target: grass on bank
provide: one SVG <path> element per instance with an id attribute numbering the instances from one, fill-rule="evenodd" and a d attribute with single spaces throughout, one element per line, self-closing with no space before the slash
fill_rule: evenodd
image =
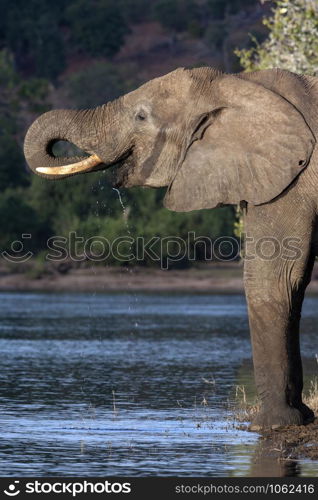
<path id="1" fill-rule="evenodd" d="M 248 402 L 246 394 L 245 385 L 237 386 L 236 385 L 235 398 L 237 405 L 235 413 L 235 419 L 240 422 L 244 422 L 251 421 L 258 412 L 260 407 L 260 402 L 257 400 L 253 402 Z M 316 377 L 310 381 L 310 385 L 307 393 L 305 393 L 303 400 L 305 404 L 313 410 L 316 415 L 318 415 L 318 378 Z"/>

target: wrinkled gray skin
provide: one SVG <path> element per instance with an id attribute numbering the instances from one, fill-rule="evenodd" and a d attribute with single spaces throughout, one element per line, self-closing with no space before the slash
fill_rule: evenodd
<path id="1" fill-rule="evenodd" d="M 74 163 L 82 158 L 54 158 L 51 152 L 52 143 L 59 139 L 68 140 L 89 153 L 97 155 L 103 163 L 87 170 L 95 170 L 117 164 L 117 186 L 166 186 L 165 207 L 177 211 L 188 211 L 230 204 L 243 203 L 247 238 L 244 279 L 248 304 L 256 383 L 262 406 L 251 428 L 307 423 L 313 419 L 313 413 L 302 401 L 303 378 L 299 344 L 299 324 L 305 289 L 310 280 L 314 260 L 318 246 L 318 152 L 316 146 L 318 127 L 318 80 L 313 77 L 299 76 L 282 70 L 269 70 L 237 75 L 224 75 L 208 67 L 191 70 L 181 69 L 147 83 L 138 89 L 105 106 L 87 111 L 52 111 L 42 116 L 30 127 L 25 142 L 25 155 L 31 170 Z M 296 251 L 279 251 L 271 258 L 266 258 L 279 248 L 296 247 Z M 60 178 L 65 176 L 47 174 L 43 177 Z M 291 245 L 286 238 L 297 238 Z"/>

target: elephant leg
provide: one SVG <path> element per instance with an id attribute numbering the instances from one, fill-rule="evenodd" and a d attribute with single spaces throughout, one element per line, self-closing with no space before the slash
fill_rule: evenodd
<path id="1" fill-rule="evenodd" d="M 260 297 L 247 283 L 246 287 L 253 352 L 253 357 L 255 380 L 261 405 L 259 413 L 251 424 L 262 427 L 270 427 L 274 425 L 303 424 L 304 420 L 302 413 L 299 408 L 299 391 L 302 385 L 301 361 L 296 348 L 296 342 L 293 342 L 293 349 L 290 348 L 290 337 L 293 330 L 289 316 L 289 304 L 287 298 L 279 298 L 280 292 L 275 282 L 268 281 L 262 285 L 264 297 Z M 297 374 L 292 373 L 296 366 Z"/>
<path id="2" fill-rule="evenodd" d="M 279 206 L 271 205 L 248 208 L 245 219 L 247 232 L 244 277 L 252 342 L 255 379 L 260 402 L 260 411 L 252 423 L 252 429 L 293 424 L 300 425 L 313 419 L 313 414 L 309 408 L 302 403 L 302 367 L 299 343 L 299 325 L 303 300 L 306 287 L 310 280 L 313 263 L 311 248 L 311 235 L 314 217 L 309 213 L 302 214 L 301 211 L 289 218 L 284 217 L 280 211 Z M 293 251 L 289 253 L 289 244 L 291 240 L 297 242 L 293 247 Z"/>
<path id="3" fill-rule="evenodd" d="M 314 412 L 306 405 L 302 402 L 303 376 L 302 363 L 300 349 L 300 342 L 299 337 L 300 329 L 301 311 L 306 288 L 310 281 L 315 259 L 315 255 L 310 255 L 304 277 L 303 283 L 300 287 L 299 294 L 294 298 L 293 311 L 289 333 L 288 342 L 290 357 L 289 371 L 288 400 L 289 405 L 300 410 L 303 416 L 304 423 L 308 423 L 314 420 Z"/>

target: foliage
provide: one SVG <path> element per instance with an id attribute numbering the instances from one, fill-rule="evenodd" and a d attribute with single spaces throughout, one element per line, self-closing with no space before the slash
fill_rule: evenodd
<path id="1" fill-rule="evenodd" d="M 129 30 L 125 18 L 124 0 L 122 0 L 122 8 L 119 9 L 117 0 L 94 0 L 90 2 L 83 0 L 57 0 L 53 2 L 49 0 L 16 0 L 12 3 L 5 0 L 0 0 L 0 43 L 12 52 L 18 69 L 24 73 L 46 78 L 56 83 L 57 77 L 65 70 L 67 54 L 74 53 L 79 50 L 94 56 L 112 56 L 119 50 L 123 43 L 125 35 Z"/>
<path id="2" fill-rule="evenodd" d="M 121 48 L 132 24 L 158 20 L 166 29 L 175 33 L 188 32 L 191 36 L 200 37 L 207 31 L 213 32 L 212 26 L 214 21 L 223 21 L 254 4 L 258 0 L 93 0 L 89 2 L 85 0 L 30 0 L 16 0 L 12 2 L 0 0 L 0 46 L 8 48 L 13 54 L 16 66 L 24 75 L 33 75 L 46 78 L 56 84 L 59 76 L 65 69 L 70 59 L 80 53 L 90 57 L 113 57 Z"/>
<path id="3" fill-rule="evenodd" d="M 198 8 L 197 3 L 193 0 L 158 0 L 154 7 L 154 14 L 156 19 L 166 28 L 178 31 L 183 31 L 189 27 L 198 17 Z"/>
<path id="4" fill-rule="evenodd" d="M 64 46 L 59 23 L 59 11 L 56 4 L 54 7 L 49 0 L 29 0 L 26 2 L 23 0 L 16 0 L 8 5 L 8 2 L 2 1 L 3 25 L 3 34 L 7 47 L 14 53 L 16 62 L 19 68 L 26 69 L 31 64 L 33 67 L 33 74 L 47 78 L 53 78 L 64 69 L 65 65 L 64 52 Z"/>
<path id="5" fill-rule="evenodd" d="M 228 3 L 223 0 L 208 0 L 207 4 L 210 12 L 214 19 L 219 20 L 223 20 L 225 16 L 228 5 Z"/>
<path id="6" fill-rule="evenodd" d="M 85 0 L 78 0 L 70 4 L 66 11 L 66 18 L 71 30 L 71 35 L 77 47 L 81 50 L 93 56 L 97 56 L 102 54 L 105 56 L 113 56 L 119 50 L 123 43 L 125 35 L 128 33 L 128 27 L 117 4 L 116 0 L 96 0 L 89 2 Z"/>
<path id="7" fill-rule="evenodd" d="M 26 171 L 24 159 L 19 141 L 23 135 L 24 127 L 22 116 L 35 111 L 46 111 L 46 97 L 48 84 L 44 79 L 22 79 L 15 68 L 12 55 L 6 50 L 1 50 L 0 55 L 0 186 L 0 220 L 4 221 L 0 242 L 1 248 L 7 248 L 11 241 L 14 241 L 21 232 L 31 232 L 40 236 L 41 230 L 36 212 L 24 201 L 27 191 L 21 191 L 21 187 L 26 187 L 29 183 L 29 176 Z"/>
<path id="8" fill-rule="evenodd" d="M 119 69 L 110 62 L 94 62 L 85 69 L 73 73 L 67 80 L 65 84 L 66 91 L 71 103 L 80 108 L 87 108 L 97 106 L 114 99 L 138 86 L 140 82 L 133 76 L 135 72 L 133 67 L 127 66 L 124 71 Z"/>
<path id="9" fill-rule="evenodd" d="M 126 209 L 124 213 L 116 192 L 112 190 L 107 173 L 98 173 L 88 176 L 67 178 L 63 183 L 55 182 L 49 182 L 37 177 L 32 177 L 32 184 L 29 190 L 28 200 L 31 206 L 39 216 L 39 223 L 46 228 L 47 236 L 56 235 L 69 238 L 71 232 L 76 232 L 77 236 L 84 239 L 102 237 L 107 239 L 110 244 L 118 237 L 129 237 L 135 240 L 140 237 L 147 241 L 154 237 L 163 239 L 170 237 L 183 238 L 186 242 L 190 233 L 195 233 L 187 250 L 185 258 L 193 252 L 194 238 L 209 238 L 213 241 L 220 236 L 233 236 L 234 211 L 230 208 L 226 208 L 210 211 L 199 211 L 188 214 L 174 213 L 162 208 L 162 200 L 165 190 L 155 190 L 136 188 L 120 192 Z M 160 249 L 161 242 L 159 241 L 153 248 L 161 255 L 164 262 L 171 250 L 171 246 Z M 202 243 L 196 245 L 197 257 L 202 259 L 209 258 L 209 253 L 205 254 Z M 158 264 L 145 252 L 144 259 L 138 259 L 138 264 L 154 265 Z M 123 260 L 116 260 L 116 256 L 109 256 L 106 263 L 121 264 Z M 128 243 L 125 248 L 121 248 L 123 252 L 130 253 Z M 136 252 L 135 243 L 131 249 Z M 84 245 L 79 245 L 80 250 Z"/>
<path id="10" fill-rule="evenodd" d="M 148 0 L 118 0 L 117 4 L 128 24 L 133 23 L 144 22 L 150 20 L 152 16 L 152 9 L 153 3 Z"/>
<path id="11" fill-rule="evenodd" d="M 91 215 L 98 217 L 106 216 L 110 207 L 104 203 L 105 194 L 104 193 L 105 187 L 110 188 L 109 181 L 104 173 L 97 172 L 88 176 L 81 176 L 71 177 L 61 182 L 51 182 L 33 175 L 28 197 L 30 205 L 38 212 L 49 233 L 54 233 L 63 236 L 74 229 L 74 221 L 80 221 Z M 115 194 L 111 193 L 110 199 L 115 200 Z M 120 212 L 115 207 L 112 213 Z"/>
<path id="12" fill-rule="evenodd" d="M 3 48 L 0 53 L 0 218 L 6 221 L 0 240 L 1 249 L 7 248 L 24 233 L 32 233 L 30 248 L 38 254 L 45 246 L 45 241 L 52 235 L 68 236 L 74 231 L 85 239 L 103 236 L 110 242 L 121 236 L 144 237 L 146 241 L 154 237 L 165 238 L 173 236 L 187 240 L 190 232 L 202 240 L 200 244 L 191 239 L 182 265 L 189 265 L 188 258 L 196 248 L 197 259 L 205 259 L 204 238 L 216 239 L 221 236 L 232 236 L 236 212 L 231 208 L 185 213 L 172 213 L 162 207 L 164 191 L 136 188 L 120 192 L 126 209 L 124 213 L 116 192 L 112 190 L 108 172 L 99 172 L 85 176 L 72 177 L 61 182 L 51 182 L 29 174 L 26 169 L 21 147 L 26 128 L 35 116 L 49 109 L 49 98 L 54 102 L 54 107 L 69 106 L 84 108 L 101 104 L 133 89 L 141 83 L 137 64 L 129 62 L 120 63 L 112 58 L 121 48 L 132 23 L 159 21 L 175 40 L 185 33 L 202 38 L 213 50 L 224 52 L 224 44 L 230 35 L 229 19 L 239 11 L 246 9 L 258 0 L 93 0 L 89 2 L 82 0 L 36 0 L 7 2 L 0 0 L 0 43 Z M 146 253 L 142 261 L 144 265 L 157 265 Z M 162 247 L 162 258 L 167 261 L 171 247 Z M 86 63 L 84 68 L 78 70 L 79 55 Z M 106 261 L 113 264 L 119 263 L 113 257 Z"/>
<path id="13" fill-rule="evenodd" d="M 22 234 L 32 234 L 32 239 L 26 242 L 27 244 L 25 248 L 27 250 L 37 250 L 36 246 L 41 238 L 41 225 L 38 219 L 38 214 L 25 200 L 24 192 L 20 190 L 15 190 L 7 189 L 0 197 L 0 220 L 5 222 L 5 230 L 2 231 L 0 235 L 0 248 L 3 250 L 9 250 L 13 242 L 21 239 Z"/>
<path id="14" fill-rule="evenodd" d="M 226 25 L 223 21 L 219 21 L 214 23 L 209 26 L 208 27 L 205 33 L 205 37 L 207 42 L 210 46 L 214 47 L 219 50 L 220 49 L 221 49 L 223 43 L 228 33 L 227 34 L 227 29 Z"/>
<path id="15" fill-rule="evenodd" d="M 318 71 L 318 6 L 316 0 L 276 0 L 276 4 L 271 17 L 264 20 L 264 24 L 269 30 L 269 37 L 260 45 L 254 37 L 254 44 L 253 48 L 237 51 L 241 64 L 245 70 L 250 71 L 258 69 L 264 69 L 272 67 L 278 67 L 299 73 L 303 73 L 317 75 Z"/>
<path id="16" fill-rule="evenodd" d="M 229 15 L 236 14 L 238 11 L 243 10 L 251 5 L 255 4 L 255 0 L 207 0 L 207 5 L 210 12 L 214 19 L 218 20 L 222 20 Z"/>
<path id="17" fill-rule="evenodd" d="M 143 215 L 136 217 L 134 230 L 134 234 L 144 237 L 145 241 L 149 241 L 154 236 L 159 237 L 161 241 L 153 246 L 161 254 L 161 258 L 165 266 L 169 256 L 175 252 L 178 247 L 178 243 L 173 244 L 173 238 L 182 239 L 184 243 L 184 258 L 176 264 L 179 265 L 189 265 L 193 256 L 203 260 L 216 257 L 212 255 L 210 242 L 214 242 L 217 238 L 221 237 L 232 236 L 234 219 L 232 208 L 227 207 L 219 209 L 204 211 L 196 211 L 189 213 L 177 213 L 171 212 L 163 208 L 158 208 Z M 145 255 L 145 263 L 153 265 L 149 257 Z M 170 265 L 177 265 L 172 261 Z"/>
<path id="18" fill-rule="evenodd" d="M 8 51 L 4 49 L 0 53 L 0 85 L 1 95 L 0 93 L 1 130 L 10 133 L 16 133 L 18 128 L 20 113 L 24 110 L 39 112 L 44 112 L 47 108 L 47 104 L 46 100 L 48 91 L 48 83 L 46 79 L 35 78 L 25 79 L 16 71 L 12 54 Z"/>
<path id="19" fill-rule="evenodd" d="M 41 111 L 46 111 L 46 104 L 45 100 L 47 91 L 47 82 L 41 79 L 22 80 L 14 68 L 13 58 L 8 51 L 2 50 L 0 53 L 0 155 L 0 191 L 10 188 L 27 185 L 29 181 L 24 165 L 24 160 L 21 148 L 18 143 L 18 139 L 22 131 L 21 115 L 23 112 L 36 110 Z"/>
<path id="20" fill-rule="evenodd" d="M 165 28 L 179 32 L 188 31 L 197 35 L 202 34 L 205 28 L 209 26 L 209 20 L 223 20 L 229 16 L 236 14 L 239 10 L 243 10 L 251 5 L 255 4 L 257 0 L 203 0 L 199 1 L 195 0 L 155 0 L 153 10 L 154 16 Z"/>
<path id="21" fill-rule="evenodd" d="M 252 71 L 274 67 L 278 67 L 299 73 L 303 73 L 317 75 L 318 69 L 318 7 L 316 1 L 310 0 L 275 0 L 275 7 L 272 11 L 272 16 L 263 20 L 264 25 L 268 28 L 269 32 L 268 37 L 260 44 L 254 35 L 252 39 L 255 45 L 250 48 L 241 50 L 236 50 L 236 54 L 239 56 L 241 66 L 247 71 Z M 237 219 L 234 228 L 234 233 L 238 236 L 242 234 L 243 230 L 242 212 L 238 208 L 237 215 Z"/>
<path id="22" fill-rule="evenodd" d="M 10 135 L 6 133 L 2 133 L 0 136 L 0 191 L 19 186 L 23 186 L 27 185 L 29 181 L 29 177 L 27 174 L 25 169 L 21 168 L 24 162 L 22 152 L 14 138 Z"/>

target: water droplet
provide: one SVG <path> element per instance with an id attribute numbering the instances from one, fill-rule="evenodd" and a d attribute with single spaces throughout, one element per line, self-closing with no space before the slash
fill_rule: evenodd
<path id="1" fill-rule="evenodd" d="M 128 223 L 128 212 L 123 202 L 120 191 L 116 188 L 111 188 L 116 192 L 117 192 L 119 200 L 120 203 L 123 211 L 124 221 L 125 219 L 128 234 L 131 234 Z"/>

